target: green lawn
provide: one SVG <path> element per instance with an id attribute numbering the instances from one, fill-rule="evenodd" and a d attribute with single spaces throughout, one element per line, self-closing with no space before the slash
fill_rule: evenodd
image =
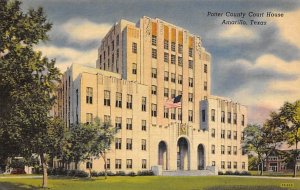
<path id="1" fill-rule="evenodd" d="M 244 178 L 221 176 L 186 177 L 163 177 L 153 176 L 131 177 L 125 176 L 127 177 L 110 177 L 106 180 L 102 177 L 90 179 L 52 178 L 49 179 L 49 188 L 55 190 L 121 190 L 199 190 L 203 189 L 213 190 L 217 190 L 221 189 L 226 190 L 252 189 L 259 190 L 269 190 L 284 189 L 279 187 L 281 183 L 293 183 L 293 189 L 300 189 L 300 180 L 280 179 L 266 179 Z M 41 185 L 41 179 L 28 179 L 6 178 L 0 178 L 0 190 L 21 190 L 38 189 Z M 245 186 L 251 186 L 246 189 Z M 257 187 L 262 186 L 264 187 Z"/>

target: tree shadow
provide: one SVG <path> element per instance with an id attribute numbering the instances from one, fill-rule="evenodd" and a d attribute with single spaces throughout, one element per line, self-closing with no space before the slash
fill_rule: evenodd
<path id="1" fill-rule="evenodd" d="M 3 190 L 1 189 L 6 190 L 39 190 L 43 189 L 42 187 L 38 187 L 26 184 L 17 183 L 7 182 L 0 182 L 0 187 L 1 187 L 0 189 Z"/>

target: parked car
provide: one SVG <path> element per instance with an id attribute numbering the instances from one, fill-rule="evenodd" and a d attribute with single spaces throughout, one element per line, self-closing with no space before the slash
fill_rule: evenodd
<path id="1" fill-rule="evenodd" d="M 22 168 L 14 168 L 11 172 L 11 174 L 26 174 L 25 170 Z"/>

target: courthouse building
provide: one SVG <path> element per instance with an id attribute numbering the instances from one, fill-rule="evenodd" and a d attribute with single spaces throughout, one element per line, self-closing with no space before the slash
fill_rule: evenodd
<path id="1" fill-rule="evenodd" d="M 104 121 L 110 120 L 118 130 L 111 148 L 107 154 L 107 169 L 113 172 L 123 171 L 127 172 L 149 170 L 154 166 L 170 171 L 183 170 L 207 170 L 215 167 L 220 171 L 240 171 L 247 170 L 248 164 L 247 155 L 243 154 L 241 143 L 244 128 L 247 124 L 247 111 L 245 106 L 234 102 L 227 98 L 222 98 L 211 95 L 211 56 L 204 48 L 200 37 L 191 33 L 185 29 L 156 18 L 142 17 L 136 24 L 122 19 L 113 26 L 102 40 L 98 52 L 98 57 L 95 68 L 91 68 L 74 64 L 64 73 L 62 86 L 59 92 L 58 114 L 62 117 L 68 126 L 77 123 L 85 123 L 92 122 L 94 117 L 98 117 Z M 104 170 L 104 162 L 101 158 L 92 160 L 93 170 L 100 171 Z M 80 163 L 80 169 L 86 169 L 86 163 Z M 175 96 L 180 101 L 172 105 Z"/>

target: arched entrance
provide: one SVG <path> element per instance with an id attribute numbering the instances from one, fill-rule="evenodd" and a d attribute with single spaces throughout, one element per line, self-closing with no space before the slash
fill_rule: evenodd
<path id="1" fill-rule="evenodd" d="M 180 170 L 189 170 L 190 168 L 190 164 L 189 149 L 189 145 L 187 139 L 183 137 L 182 137 L 178 139 L 177 146 L 177 169 Z"/>
<path id="2" fill-rule="evenodd" d="M 198 162 L 198 170 L 202 170 L 205 169 L 205 159 L 204 150 L 204 146 L 201 144 L 199 144 L 197 150 L 198 160 L 197 158 Z"/>
<path id="3" fill-rule="evenodd" d="M 168 170 L 168 162 L 167 147 L 166 143 L 164 141 L 160 141 L 159 145 L 158 146 L 158 165 L 161 165 L 163 170 Z"/>

